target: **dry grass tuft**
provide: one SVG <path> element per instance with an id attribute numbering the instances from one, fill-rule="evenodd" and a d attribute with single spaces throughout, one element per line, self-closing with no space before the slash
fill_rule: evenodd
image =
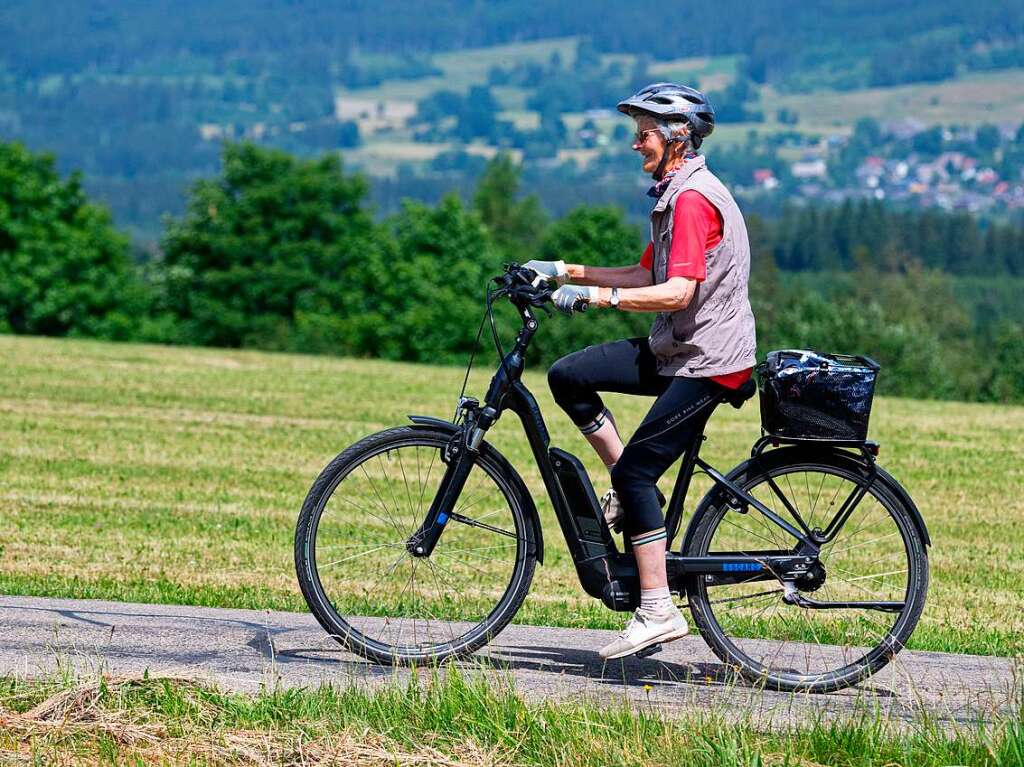
<path id="1" fill-rule="evenodd" d="M 431 767 L 512 767 L 510 762 L 496 753 L 468 743 L 458 748 L 452 756 L 426 744 L 415 750 L 403 748 L 370 729 L 344 731 L 310 739 L 298 732 L 222 729 L 199 729 L 184 736 L 170 733 L 165 725 L 150 720 L 144 708 L 108 705 L 157 686 L 172 686 L 177 695 L 213 715 L 216 707 L 203 700 L 203 692 L 216 689 L 192 679 L 170 676 L 105 677 L 55 694 L 23 713 L 0 709 L 0 764 L 90 764 L 111 763 L 241 765 L 279 765 L 289 767 L 338 764 L 375 766 L 411 765 Z"/>

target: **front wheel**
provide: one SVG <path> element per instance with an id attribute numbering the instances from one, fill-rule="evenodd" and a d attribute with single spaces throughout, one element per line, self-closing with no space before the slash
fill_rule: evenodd
<path id="1" fill-rule="evenodd" d="M 368 436 L 345 450 L 324 469 L 307 496 L 298 520 L 295 542 L 296 571 L 303 594 L 316 619 L 341 645 L 362 656 L 380 663 L 434 662 L 471 653 L 494 637 L 514 616 L 530 588 L 536 561 L 535 531 L 517 489 L 515 471 L 496 451 L 484 444 L 439 542 L 429 557 L 413 557 L 405 544 L 424 520 L 445 471 L 444 452 L 452 434 L 441 430 L 418 427 L 399 427 Z"/>
<path id="2" fill-rule="evenodd" d="M 910 511 L 888 484 L 877 480 L 870 485 L 831 541 L 822 545 L 818 561 L 809 577 L 790 584 L 762 575 L 723 585 L 704 575 L 692 578 L 687 589 L 692 615 L 705 641 L 724 662 L 748 680 L 775 690 L 829 692 L 853 685 L 884 667 L 907 642 L 923 610 L 929 578 L 928 559 L 923 537 Z M 859 461 L 842 451 L 810 453 L 797 447 L 763 453 L 760 462 L 750 462 L 730 476 L 738 485 L 786 521 L 798 526 L 786 501 L 811 529 L 825 530 L 848 500 L 855 500 L 870 475 Z M 720 498 L 705 507 L 685 545 L 688 556 L 772 550 L 793 551 L 797 541 L 753 507 Z M 841 605 L 819 610 L 808 606 L 811 601 Z M 869 603 L 890 605 L 886 611 L 863 606 Z M 804 604 L 792 603 L 794 584 Z"/>

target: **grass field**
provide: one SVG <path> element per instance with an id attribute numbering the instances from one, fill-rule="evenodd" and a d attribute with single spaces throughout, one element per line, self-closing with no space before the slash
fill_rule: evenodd
<path id="1" fill-rule="evenodd" d="M 1020 69 L 966 74 L 951 80 L 933 84 L 920 83 L 884 88 L 870 88 L 852 91 L 820 91 L 804 94 L 775 94 L 769 89 L 764 89 L 763 96 L 776 109 L 785 107 L 797 112 L 804 127 L 825 128 L 831 126 L 849 127 L 860 117 L 873 117 L 882 121 L 913 117 L 927 124 L 955 124 L 1006 123 L 1017 124 L 1024 121 L 1024 78 Z"/>
<path id="2" fill-rule="evenodd" d="M 179 679 L 109 679 L 32 683 L 0 678 L 0 761 L 6 764 L 99 764 L 284 765 L 351 764 L 379 766 L 491 767 L 585 765 L 687 765 L 691 767 L 840 767 L 947 766 L 1007 767 L 1024 763 L 1024 724 L 1015 720 L 947 733 L 934 723 L 922 722 L 911 732 L 901 731 L 869 713 L 845 722 L 810 721 L 788 729 L 765 733 L 718 710 L 679 711 L 671 720 L 655 709 L 634 711 L 622 706 L 596 706 L 589 702 L 528 704 L 500 679 L 492 682 L 450 674 L 441 678 L 426 677 L 409 685 L 390 685 L 371 693 L 361 689 L 273 690 L 254 696 L 231 694 L 191 681 Z"/>
<path id="3" fill-rule="evenodd" d="M 333 456 L 362 435 L 403 423 L 410 412 L 449 418 L 464 373 L 461 369 L 305 356 L 0 336 L 5 385 L 0 400 L 0 592 L 305 611 L 292 565 L 292 539 L 298 508 L 317 473 Z M 916 648 L 1008 655 L 1024 654 L 1024 496 L 1024 407 L 882 399 L 876 402 L 871 435 L 882 443 L 881 463 L 907 486 L 923 512 L 934 540 L 930 600 L 911 644 Z M 493 441 L 519 470 L 538 502 L 546 536 L 546 556 L 518 622 L 617 628 L 623 620 L 583 595 L 517 422 L 507 417 L 492 430 Z M 749 405 L 740 412 L 724 407 L 712 419 L 703 456 L 723 470 L 742 460 L 758 433 L 757 408 Z M 553 443 L 579 455 L 604 490 L 603 470 L 562 413 L 553 406 L 541 373 L 526 376 L 546 415 Z M 637 425 L 648 402 L 617 396 L 609 399 L 623 431 Z M 468 390 L 482 396 L 490 373 L 486 354 Z M 687 507 L 693 509 L 705 486 L 695 481 Z M 674 474 L 661 481 L 668 492 Z"/>

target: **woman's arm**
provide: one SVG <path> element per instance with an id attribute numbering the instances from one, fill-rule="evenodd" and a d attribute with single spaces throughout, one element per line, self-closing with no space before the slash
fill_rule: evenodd
<path id="1" fill-rule="evenodd" d="M 575 264 L 567 264 L 568 282 L 578 285 L 587 285 L 603 287 L 636 288 L 646 287 L 652 285 L 652 277 L 650 269 L 639 264 L 626 267 L 599 267 Z"/>
<path id="2" fill-rule="evenodd" d="M 697 281 L 686 277 L 672 277 L 665 282 L 657 285 L 627 287 L 619 292 L 619 310 L 639 312 L 676 311 L 686 308 L 693 298 L 696 289 Z M 596 304 L 599 307 L 610 307 L 611 291 L 609 287 L 600 287 Z"/>

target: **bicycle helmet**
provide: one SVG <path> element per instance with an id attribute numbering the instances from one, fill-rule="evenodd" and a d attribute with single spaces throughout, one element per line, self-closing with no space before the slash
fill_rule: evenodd
<path id="1" fill-rule="evenodd" d="M 694 147 L 698 148 L 704 139 L 714 131 L 715 115 L 713 108 L 704 94 L 696 89 L 673 83 L 662 82 L 649 84 L 627 99 L 618 103 L 618 110 L 633 117 L 638 113 L 645 113 L 665 121 L 683 120 L 690 126 Z"/>

